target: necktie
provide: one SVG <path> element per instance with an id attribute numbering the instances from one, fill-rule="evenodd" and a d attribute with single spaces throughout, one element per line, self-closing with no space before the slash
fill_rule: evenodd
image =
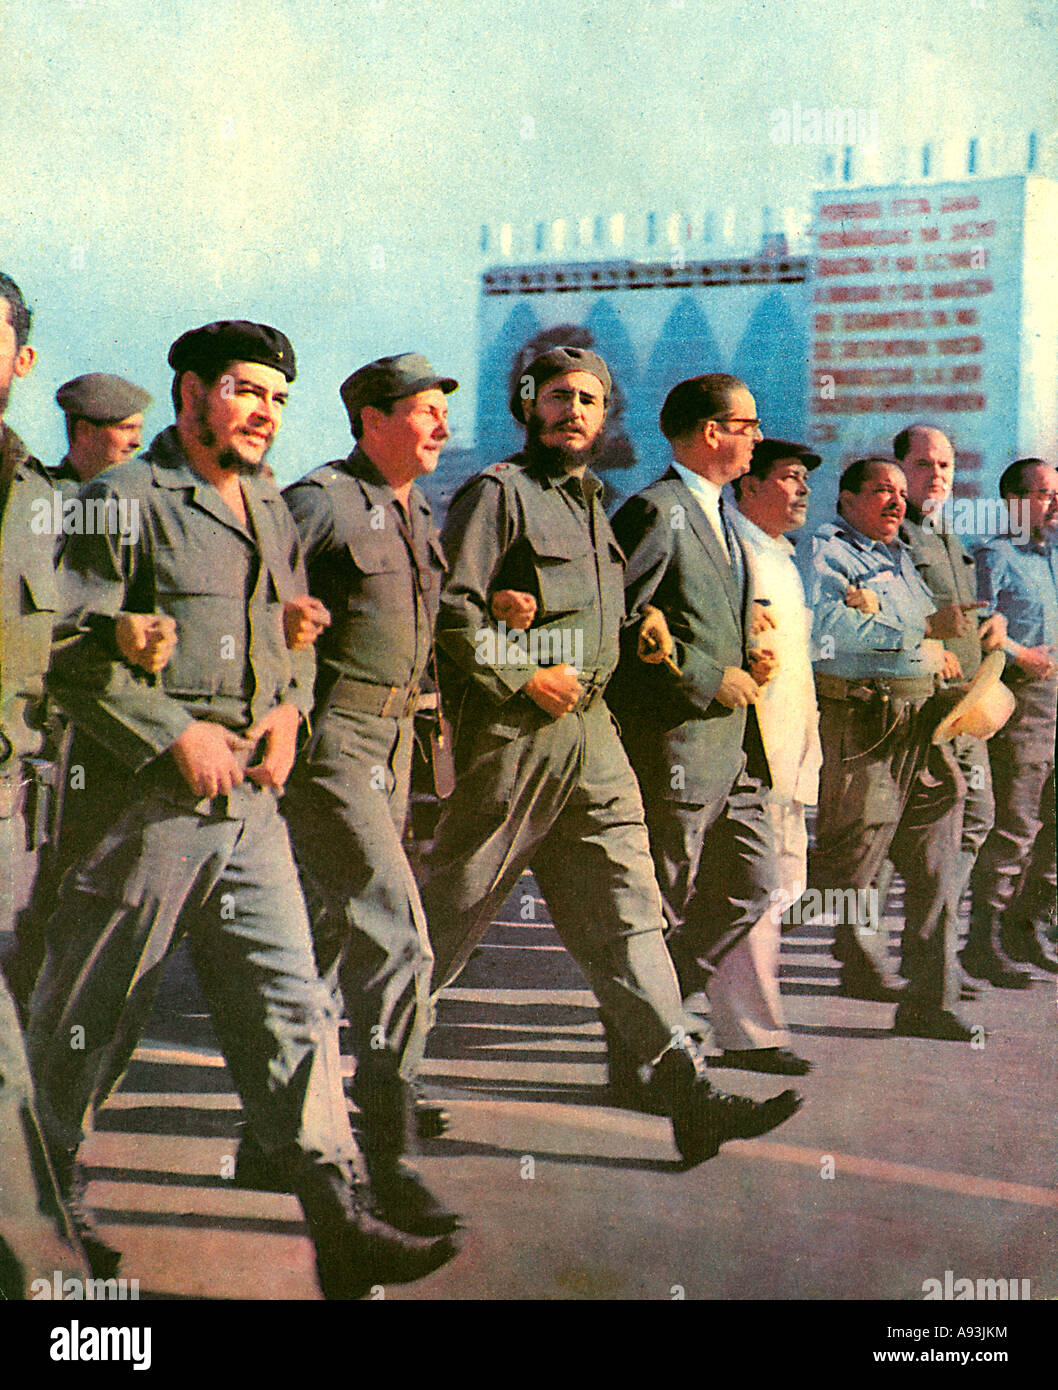
<path id="1" fill-rule="evenodd" d="M 740 599 L 743 595 L 745 574 L 743 558 L 736 534 L 727 517 L 723 498 L 720 502 L 720 521 L 728 554 Z"/>

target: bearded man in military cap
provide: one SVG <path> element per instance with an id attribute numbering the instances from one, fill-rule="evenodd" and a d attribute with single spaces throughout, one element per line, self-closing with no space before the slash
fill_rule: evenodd
<path id="1" fill-rule="evenodd" d="M 287 611 L 305 596 L 306 581 L 296 527 L 276 488 L 260 474 L 296 373 L 293 348 L 278 329 L 243 321 L 221 321 L 185 333 L 170 350 L 176 423 L 161 433 L 141 457 L 86 484 L 83 500 L 136 501 L 141 522 L 136 535 L 72 534 L 60 563 L 71 613 L 57 631 L 49 689 L 72 719 L 132 773 L 128 805 L 64 882 L 49 929 L 49 953 L 31 1005 L 29 1051 L 39 1084 L 43 1127 L 93 1268 L 114 1270 L 120 1257 L 95 1232 L 80 1200 L 77 1156 L 85 1113 L 105 1100 L 127 1065 L 150 1012 L 165 961 L 185 932 L 227 1062 L 255 1132 L 271 1157 L 288 1166 L 315 1243 L 320 1282 L 327 1297 L 361 1297 L 374 1283 L 417 1279 L 453 1255 L 451 1242 L 404 1235 L 373 1216 L 354 1187 L 351 1165 L 358 1159 L 341 1089 L 336 1028 L 315 963 L 307 914 L 277 798 L 293 765 L 298 724 L 311 708 L 314 661 L 311 646 L 289 647 Z M 168 615 L 180 629 L 174 656 L 153 679 L 114 661 L 104 634 L 109 620 L 121 609 Z"/>
<path id="2" fill-rule="evenodd" d="M 55 399 L 65 415 L 68 450 L 60 465 L 51 471 L 53 481 L 66 497 L 75 497 L 81 486 L 109 467 L 124 462 L 136 454 L 141 444 L 144 413 L 152 402 L 151 396 L 142 388 L 119 376 L 103 373 L 90 373 L 65 382 L 57 391 Z"/>
<path id="3" fill-rule="evenodd" d="M 534 358 L 513 391 L 509 407 L 527 433 L 524 451 L 470 479 L 452 498 L 442 536 L 449 567 L 438 624 L 438 642 L 453 674 L 446 693 L 456 714 L 457 787 L 443 810 L 422 891 L 434 951 L 436 988 L 454 979 L 526 868 L 532 869 L 558 930 L 641 1073 L 656 1108 L 672 1118 L 675 1143 L 687 1164 L 715 1156 L 723 1140 L 766 1132 L 790 1116 L 801 1102 L 793 1090 L 762 1103 L 717 1092 L 706 1078 L 701 1053 L 688 1034 L 678 982 L 663 936 L 664 921 L 638 786 L 602 695 L 617 662 L 624 611 L 623 559 L 601 503 L 601 485 L 589 467 L 600 446 L 612 384 L 608 367 L 594 351 L 560 345 Z"/>

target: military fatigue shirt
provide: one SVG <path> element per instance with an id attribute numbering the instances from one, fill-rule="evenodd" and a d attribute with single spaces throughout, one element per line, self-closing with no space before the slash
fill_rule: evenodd
<path id="1" fill-rule="evenodd" d="M 296 521 L 304 549 L 310 591 L 329 608 L 333 621 L 316 642 L 319 659 L 335 670 L 355 679 L 387 686 L 405 686 L 420 682 L 428 665 L 438 611 L 445 560 L 428 502 L 413 484 L 404 514 L 392 489 L 359 447 L 349 458 L 324 465 L 286 489 L 283 495 Z"/>
<path id="2" fill-rule="evenodd" d="M 57 467 L 47 470 L 53 485 L 60 491 L 64 499 L 76 498 L 83 484 L 82 479 L 66 456 Z"/>
<path id="3" fill-rule="evenodd" d="M 907 515 L 899 530 L 899 536 L 908 547 L 915 567 L 934 598 L 936 608 L 957 603 L 973 603 L 977 599 L 974 561 L 957 537 L 932 524 L 923 525 L 922 514 L 909 504 Z M 957 657 L 966 680 L 972 678 L 982 660 L 980 641 L 977 635 L 977 622 L 970 614 L 974 629 L 966 637 L 944 639 L 944 646 Z"/>
<path id="4" fill-rule="evenodd" d="M 137 515 L 135 532 L 122 536 L 112 529 L 68 536 L 60 565 L 70 611 L 58 629 L 48 689 L 77 723 L 136 771 L 168 748 L 194 720 L 207 720 L 243 732 L 279 703 L 292 703 L 305 714 L 312 708 L 313 652 L 289 653 L 285 643 L 282 602 L 307 588 L 296 526 L 273 483 L 257 475 L 241 479 L 249 519 L 244 527 L 211 484 L 194 472 L 181 448 L 176 428 L 169 427 L 139 457 L 103 472 L 84 487 L 82 498 L 125 503 L 125 516 Z M 110 620 L 122 610 L 170 615 L 177 622 L 178 643 L 165 670 L 153 678 L 114 658 Z"/>
<path id="5" fill-rule="evenodd" d="M 933 675 L 936 667 L 922 649 L 927 619 L 938 605 L 916 569 L 907 547 L 899 539 L 892 545 L 870 539 L 844 519 L 823 525 L 810 539 L 810 549 L 804 569 L 807 602 L 813 613 L 813 640 L 816 671 L 847 678 L 914 677 Z M 848 587 L 868 587 L 878 595 L 880 612 L 870 615 L 844 603 Z"/>
<path id="6" fill-rule="evenodd" d="M 44 676 L 48 667 L 53 625 L 59 608 L 59 589 L 53 565 L 55 538 L 50 529 L 41 530 L 41 518 L 51 516 L 52 487 L 46 468 L 28 453 L 18 435 L 0 423 L 0 458 L 14 469 L 0 524 L 0 604 L 3 613 L 0 634 L 0 772 L 9 771 L 16 758 L 40 754 L 44 741 L 41 719 Z"/>
<path id="7" fill-rule="evenodd" d="M 587 678 L 604 681 L 616 667 L 619 653 L 619 634 L 624 614 L 623 557 L 601 503 L 602 483 L 588 470 L 582 479 L 549 472 L 537 461 L 524 453 L 492 466 L 468 481 L 453 497 L 441 536 L 449 566 L 438 625 L 438 643 L 473 685 L 498 702 L 515 697 L 539 667 L 562 664 L 576 666 Z M 491 615 L 492 594 L 504 588 L 530 592 L 537 601 L 536 617 L 528 634 L 508 633 Z"/>

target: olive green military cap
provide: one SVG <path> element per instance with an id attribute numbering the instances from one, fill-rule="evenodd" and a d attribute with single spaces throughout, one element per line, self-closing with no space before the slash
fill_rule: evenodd
<path id="1" fill-rule="evenodd" d="M 121 421 L 145 411 L 152 404 L 152 398 L 146 390 L 119 376 L 105 373 L 90 373 L 73 379 L 63 384 L 56 392 L 56 402 L 66 415 L 99 423 Z"/>
<path id="2" fill-rule="evenodd" d="M 595 376 L 603 387 L 604 401 L 608 403 L 612 392 L 612 381 L 606 364 L 600 356 L 589 349 L 566 346 L 556 346 L 540 354 L 526 365 L 509 400 L 510 411 L 519 424 L 525 424 L 523 409 L 526 399 L 534 399 L 536 394 L 545 383 L 556 376 L 578 371 L 583 371 Z M 527 396 L 525 388 L 527 378 L 532 381 L 531 394 Z"/>
<path id="3" fill-rule="evenodd" d="M 446 394 L 456 391 L 459 384 L 455 379 L 440 376 L 425 357 L 416 353 L 406 353 L 378 359 L 359 368 L 346 379 L 340 388 L 340 394 L 354 429 L 358 427 L 362 408 L 367 405 L 376 406 L 403 399 L 429 389 L 439 389 Z"/>

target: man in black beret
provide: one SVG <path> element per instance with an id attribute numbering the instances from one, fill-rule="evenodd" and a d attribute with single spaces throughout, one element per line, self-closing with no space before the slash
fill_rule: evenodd
<path id="1" fill-rule="evenodd" d="M 433 471 L 448 436 L 446 398 L 459 383 L 436 372 L 421 355 L 408 352 L 369 363 L 352 374 L 340 388 L 356 445 L 350 456 L 316 468 L 284 493 L 301 535 L 311 592 L 335 616 L 320 641 L 313 736 L 302 754 L 283 805 L 301 870 L 316 892 L 310 896 L 317 959 L 327 978 L 339 982 L 357 1063 L 354 1094 L 360 1113 L 360 1138 L 377 1207 L 390 1222 L 421 1235 L 453 1230 L 458 1219 L 436 1201 L 401 1157 L 417 1147 L 414 1093 L 408 1081 L 423 1050 L 429 1019 L 431 956 L 423 910 L 402 843 L 410 792 L 415 711 L 429 699 L 421 692 L 431 673 L 433 638 L 445 562 L 429 507 L 415 480 Z"/>
<path id="2" fill-rule="evenodd" d="M 700 1052 L 688 1035 L 678 983 L 663 937 L 662 903 L 654 876 L 638 787 L 602 695 L 617 661 L 624 610 L 623 559 L 600 501 L 601 485 L 589 467 L 602 437 L 611 385 L 609 370 L 597 353 L 560 345 L 529 362 L 509 401 L 528 434 L 524 451 L 472 478 L 452 499 L 442 536 L 449 568 L 438 624 L 438 644 L 453 668 L 452 707 L 458 710 L 456 787 L 442 814 L 422 891 L 436 959 L 435 987 L 445 986 L 459 972 L 525 869 L 532 869 L 565 945 L 581 967 L 659 1111 L 671 1116 L 676 1146 L 688 1164 L 712 1157 L 726 1139 L 764 1133 L 788 1117 L 800 1102 L 792 1091 L 762 1103 L 716 1092 L 706 1078 Z"/>
<path id="3" fill-rule="evenodd" d="M 285 606 L 305 594 L 306 581 L 296 527 L 276 488 L 261 475 L 296 369 L 286 336 L 265 325 L 223 321 L 186 333 L 171 348 L 177 420 L 139 458 L 86 484 L 83 501 L 135 501 L 142 521 L 135 536 L 70 534 L 60 561 L 72 616 L 59 626 L 49 688 L 71 718 L 132 773 L 128 804 L 95 844 L 79 873 L 65 876 L 49 932 L 49 952 L 30 1008 L 29 1047 L 41 1093 L 42 1118 L 61 1182 L 74 1189 L 84 1114 L 104 1102 L 126 1067 L 147 1019 L 166 959 L 186 932 L 226 1059 L 255 1133 L 271 1159 L 289 1168 L 315 1244 L 321 1285 L 327 1297 L 360 1297 L 375 1283 L 415 1280 L 452 1257 L 451 1241 L 420 1239 L 392 1229 L 366 1209 L 352 1184 L 352 1166 L 358 1159 L 341 1088 L 336 1023 L 315 963 L 309 921 L 277 798 L 293 765 L 298 724 L 312 707 L 313 652 L 288 646 Z M 155 679 L 145 679 L 114 660 L 99 629 L 122 608 L 169 615 L 180 629 L 174 656 Z M 70 1029 L 83 1029 L 84 1050 L 69 1047 Z"/>
<path id="4" fill-rule="evenodd" d="M 153 399 L 145 390 L 119 376 L 101 373 L 90 373 L 64 383 L 56 393 L 56 401 L 64 413 L 68 443 L 67 455 L 52 473 L 53 482 L 66 497 L 75 497 L 81 486 L 108 467 L 124 462 L 140 449 L 144 414 Z"/>

